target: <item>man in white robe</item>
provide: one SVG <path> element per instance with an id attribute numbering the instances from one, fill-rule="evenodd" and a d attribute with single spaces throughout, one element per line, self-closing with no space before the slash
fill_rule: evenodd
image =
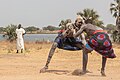
<path id="1" fill-rule="evenodd" d="M 22 54 L 24 49 L 24 44 L 23 35 L 25 34 L 25 30 L 21 27 L 21 24 L 19 24 L 17 30 L 16 28 L 17 40 L 17 52 L 16 53 L 20 52 L 19 51 L 20 49 Z"/>

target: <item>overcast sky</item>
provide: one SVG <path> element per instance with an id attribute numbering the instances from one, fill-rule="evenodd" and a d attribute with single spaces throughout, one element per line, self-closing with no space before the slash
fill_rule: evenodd
<path id="1" fill-rule="evenodd" d="M 102 21 L 106 24 L 104 25 L 111 23 L 115 24 L 115 20 L 110 13 L 109 9 L 110 7 L 110 3 L 115 1 L 113 0 L 0 0 L 0 26 L 6 26 L 10 24 L 14 24 L 16 25 L 20 23 L 24 26 L 29 26 L 44 27 L 48 25 L 58 26 L 59 22 L 63 19 L 72 19 L 72 21 L 74 21 L 76 17 L 76 13 L 83 10 L 83 9 L 88 8 L 93 9 L 98 12 L 98 13 L 100 16 L 100 20 L 104 20 Z"/>

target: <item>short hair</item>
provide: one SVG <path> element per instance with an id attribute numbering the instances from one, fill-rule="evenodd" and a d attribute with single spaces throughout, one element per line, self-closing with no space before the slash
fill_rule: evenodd
<path id="1" fill-rule="evenodd" d="M 21 28 L 21 24 L 19 24 L 18 27 L 19 30 Z"/>
<path id="2" fill-rule="evenodd" d="M 85 22 L 86 24 L 91 23 L 92 25 L 93 21 L 90 19 L 89 19 L 85 20 Z"/>
<path id="3" fill-rule="evenodd" d="M 78 17 L 75 21 L 75 24 L 79 19 L 83 24 L 83 19 L 79 18 Z"/>

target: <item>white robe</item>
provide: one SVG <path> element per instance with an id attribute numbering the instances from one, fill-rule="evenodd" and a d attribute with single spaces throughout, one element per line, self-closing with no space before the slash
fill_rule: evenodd
<path id="1" fill-rule="evenodd" d="M 17 50 L 19 50 L 23 49 L 24 51 L 24 44 L 23 35 L 25 32 L 26 31 L 22 28 L 18 29 L 16 29 L 17 39 Z"/>

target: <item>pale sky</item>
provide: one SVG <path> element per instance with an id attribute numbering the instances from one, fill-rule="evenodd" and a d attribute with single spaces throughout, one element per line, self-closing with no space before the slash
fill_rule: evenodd
<path id="1" fill-rule="evenodd" d="M 114 2 L 114 0 L 0 0 L 0 26 L 6 26 L 10 24 L 14 24 L 16 25 L 20 23 L 24 26 L 35 26 L 40 28 L 42 27 L 46 27 L 48 25 L 58 26 L 61 20 L 66 19 L 72 19 L 73 22 L 76 18 L 76 13 L 83 10 L 83 9 L 88 8 L 93 9 L 98 12 L 99 16 L 100 14 L 100 19 L 101 21 L 102 19 L 106 26 L 106 24 L 111 24 L 109 23 L 115 24 L 115 18 L 113 18 L 109 10 L 110 6 L 110 3 Z"/>

